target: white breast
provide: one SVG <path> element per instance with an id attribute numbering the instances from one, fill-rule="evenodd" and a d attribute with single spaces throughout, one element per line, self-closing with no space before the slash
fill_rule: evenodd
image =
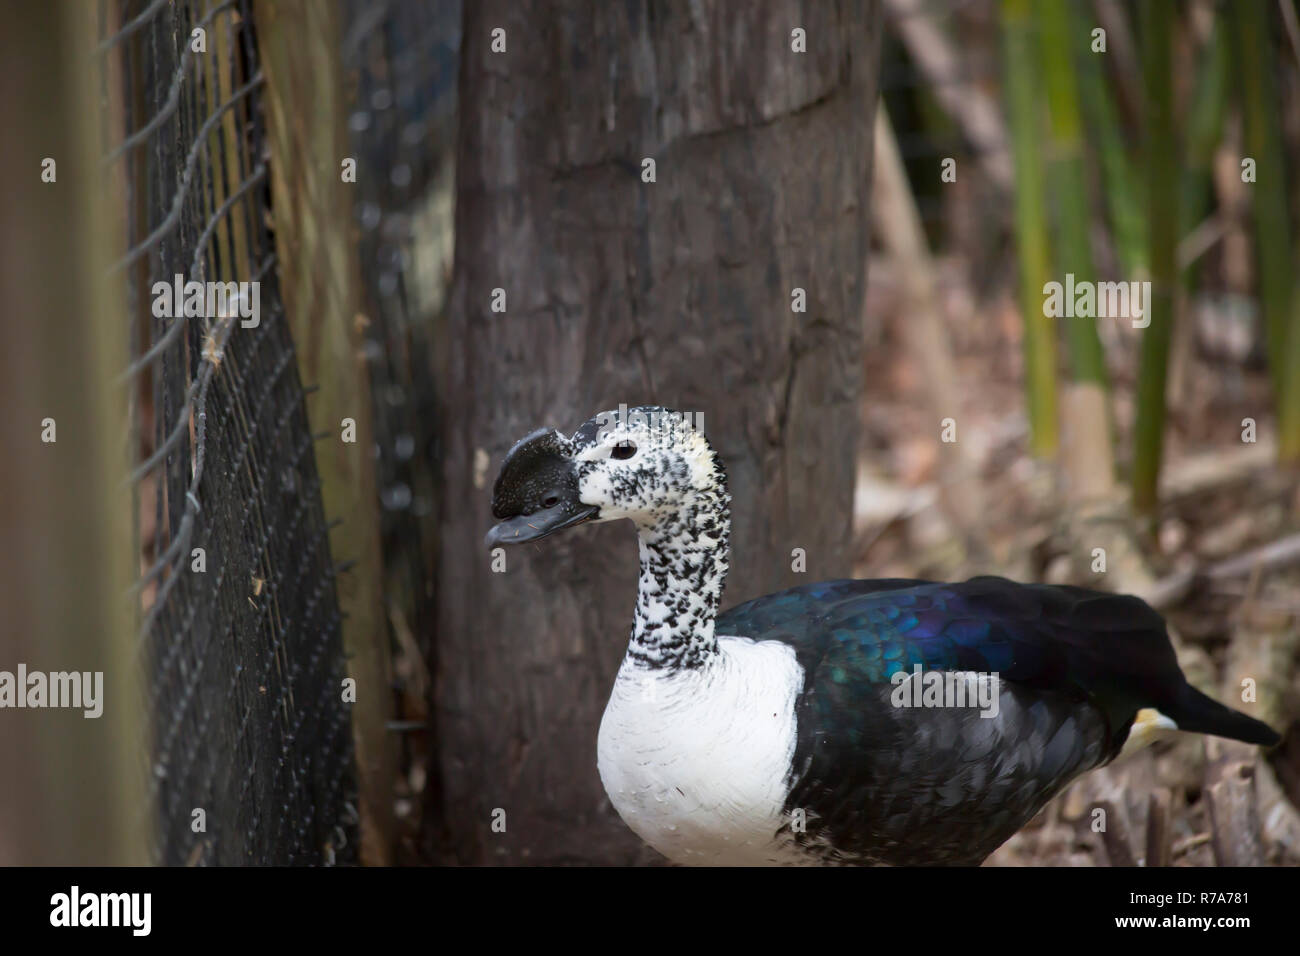
<path id="1" fill-rule="evenodd" d="M 624 662 L 607 706 L 598 736 L 598 768 L 610 801 L 628 826 L 649 844 L 675 862 L 700 865 L 747 865 L 806 862 L 798 851 L 773 839 L 782 823 L 789 771 L 795 745 L 794 703 L 804 676 L 792 650 L 782 643 L 719 636 L 719 651 L 704 668 L 664 676 Z"/>

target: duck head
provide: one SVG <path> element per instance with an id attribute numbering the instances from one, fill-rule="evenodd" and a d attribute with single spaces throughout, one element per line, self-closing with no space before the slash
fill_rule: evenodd
<path id="1" fill-rule="evenodd" d="M 632 520 L 641 529 L 653 528 L 702 506 L 725 509 L 727 502 L 725 473 L 694 417 L 653 405 L 602 412 L 582 425 L 570 438 L 553 429 L 538 429 L 517 442 L 506 456 L 493 488 L 492 511 L 498 522 L 487 534 L 487 546 L 528 542 L 588 521 Z"/>

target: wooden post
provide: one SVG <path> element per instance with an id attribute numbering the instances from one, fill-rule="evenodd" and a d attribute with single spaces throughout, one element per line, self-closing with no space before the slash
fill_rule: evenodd
<path id="1" fill-rule="evenodd" d="M 8 143 L 0 155 L 0 180 L 6 184 L 6 210 L 0 218 L 0 300 L 5 303 L 4 343 L 0 354 L 0 526 L 6 544 L 0 551 L 0 670 L 89 673 L 95 706 L 0 710 L 0 865 L 80 865 L 141 864 L 148 859 L 146 777 L 149 734 L 140 686 L 142 664 L 127 590 L 134 573 L 129 486 L 125 482 L 126 393 L 116 379 L 128 362 L 128 326 L 122 282 L 107 279 L 107 269 L 124 233 L 114 220 L 98 159 L 102 110 L 95 74 L 96 6 L 49 2 L 9 10 L 0 39 L 0 57 L 15 79 L 0 92 L 0 123 Z"/>
<path id="2" fill-rule="evenodd" d="M 261 62 L 267 81 L 266 96 L 273 212 L 282 292 L 304 386 L 320 385 L 306 403 L 311 426 L 322 438 L 315 444 L 326 517 L 341 522 L 331 531 L 330 546 L 335 564 L 352 563 L 337 583 L 344 616 L 343 637 L 350 675 L 356 682 L 353 726 L 361 801 L 361 860 L 371 866 L 391 863 L 393 844 L 392 786 L 396 751 L 385 730 L 391 710 L 391 664 L 383 607 L 378 505 L 370 450 L 372 446 L 371 407 L 368 377 L 361 358 L 359 265 L 353 240 L 352 188 L 341 174 L 347 155 L 340 31 L 336 5 L 298 0 L 261 0 L 254 6 Z M 377 174 L 372 170 L 356 170 L 358 176 Z"/>

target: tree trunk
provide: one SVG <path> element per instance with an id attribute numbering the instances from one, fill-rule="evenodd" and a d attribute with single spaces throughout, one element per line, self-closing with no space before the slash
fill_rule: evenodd
<path id="1" fill-rule="evenodd" d="M 506 554 L 506 572 L 494 574 L 481 538 L 491 523 L 490 485 L 509 445 L 534 427 L 548 424 L 568 433 L 600 410 L 651 403 L 704 414 L 705 431 L 726 463 L 733 500 L 733 560 L 723 607 L 775 589 L 851 573 L 850 530 L 861 391 L 862 316 L 881 16 L 877 3 L 738 5 L 713 0 L 591 5 L 579 14 L 536 0 L 484 0 L 464 5 L 455 277 L 441 368 L 442 508 L 438 579 L 439 627 L 431 654 L 441 787 L 430 790 L 429 833 L 442 858 L 468 863 L 632 863 L 657 859 L 613 814 L 596 773 L 595 734 L 632 621 L 637 560 L 631 525 L 584 527 Z M 807 53 L 791 51 L 796 27 L 805 31 Z M 806 572 L 791 571 L 796 548 L 806 552 Z M 504 30 L 505 52 L 492 52 L 495 29 Z M 794 311 L 796 288 L 806 292 L 806 312 Z M 496 289 L 503 290 L 506 311 L 492 311 Z"/>

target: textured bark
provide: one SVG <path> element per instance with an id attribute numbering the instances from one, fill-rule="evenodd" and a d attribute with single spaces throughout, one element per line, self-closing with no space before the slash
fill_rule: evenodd
<path id="1" fill-rule="evenodd" d="M 733 562 L 724 607 L 780 587 L 851 574 L 849 539 L 861 382 L 861 329 L 880 17 L 877 4 L 592 3 L 579 14 L 543 2 L 466 3 L 461 84 L 456 266 L 443 358 L 439 628 L 432 652 L 443 789 L 430 795 L 430 834 L 446 857 L 468 863 L 636 862 L 656 858 L 617 819 L 604 796 L 594 763 L 596 730 L 630 629 L 637 561 L 633 530 L 627 523 L 581 528 L 506 554 L 507 571 L 495 574 L 482 543 L 494 474 L 511 443 L 539 424 L 570 431 L 599 410 L 651 402 L 703 414 L 706 432 L 727 465 L 734 502 Z M 808 53 L 791 52 L 791 30 L 805 29 Z M 807 312 L 791 311 L 795 287 L 807 290 Z M 791 572 L 794 548 L 806 549 L 806 573 Z M 491 52 L 492 30 L 505 29 L 506 53 Z M 655 159 L 656 182 L 641 181 L 645 158 Z M 506 291 L 506 312 L 490 310 L 496 288 Z M 495 809 L 505 810 L 505 833 L 492 830 Z"/>

